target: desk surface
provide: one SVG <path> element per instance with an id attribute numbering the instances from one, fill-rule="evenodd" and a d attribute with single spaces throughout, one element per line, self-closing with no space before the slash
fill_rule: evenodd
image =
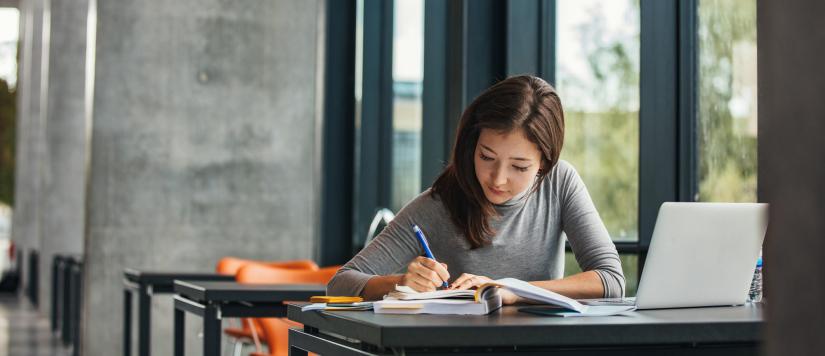
<path id="1" fill-rule="evenodd" d="M 309 300 L 310 296 L 325 295 L 326 285 L 314 284 L 241 284 L 234 282 L 206 281 L 194 281 L 176 280 L 174 284 L 174 292 L 186 298 L 197 301 L 226 302 L 251 302 L 296 301 Z"/>
<path id="2" fill-rule="evenodd" d="M 128 281 L 136 283 L 142 283 L 156 285 L 161 285 L 165 284 L 171 287 L 174 280 L 199 280 L 222 281 L 234 281 L 234 276 L 228 275 L 223 275 L 212 272 L 175 271 L 153 271 L 141 270 L 130 268 L 124 268 L 124 278 Z"/>
<path id="3" fill-rule="evenodd" d="M 491 314 L 482 316 L 438 315 L 395 315 L 353 311 L 320 311 L 300 312 L 302 303 L 289 304 L 287 315 L 289 319 L 323 331 L 327 331 L 363 341 L 380 347 L 503 346 L 519 345 L 526 346 L 681 344 L 744 343 L 758 343 L 762 321 L 762 308 L 760 304 L 730 307 L 671 309 L 638 311 L 619 316 L 603 317 L 580 317 L 568 318 L 539 316 L 517 311 L 519 306 L 507 306 Z"/>

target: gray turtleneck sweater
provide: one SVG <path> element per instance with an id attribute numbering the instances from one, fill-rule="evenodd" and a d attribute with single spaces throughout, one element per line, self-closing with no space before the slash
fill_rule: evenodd
<path id="1" fill-rule="evenodd" d="M 601 278 L 606 297 L 620 297 L 624 296 L 625 282 L 618 254 L 579 175 L 569 163 L 560 160 L 535 192 L 527 191 L 503 204 L 495 206 L 500 216 L 493 218 L 491 225 L 496 232 L 490 245 L 472 250 L 462 232 L 452 223 L 449 213 L 441 201 L 428 190 L 409 202 L 374 240 L 341 268 L 327 286 L 327 295 L 360 295 L 368 280 L 373 276 L 401 273 L 414 258 L 424 253 L 411 228 L 411 224 L 417 224 L 427 237 L 433 254 L 439 262 L 447 263 L 451 281 L 465 272 L 495 279 L 511 277 L 527 281 L 562 279 L 564 266 L 564 232 L 569 241 L 578 263 L 584 271 L 594 270 Z"/>

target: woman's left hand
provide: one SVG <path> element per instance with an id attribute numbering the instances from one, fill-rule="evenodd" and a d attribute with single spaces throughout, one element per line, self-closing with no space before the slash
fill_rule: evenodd
<path id="1" fill-rule="evenodd" d="M 483 285 L 494 281 L 488 277 L 464 273 L 457 278 L 449 287 L 449 289 L 465 290 Z M 502 298 L 502 303 L 506 305 L 513 304 L 519 301 L 520 299 L 517 295 L 505 289 L 500 288 L 499 293 Z"/>

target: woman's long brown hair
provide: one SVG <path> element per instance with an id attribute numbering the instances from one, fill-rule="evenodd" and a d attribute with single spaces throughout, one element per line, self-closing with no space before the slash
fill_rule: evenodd
<path id="1" fill-rule="evenodd" d="M 449 212 L 452 221 L 457 225 L 473 249 L 490 244 L 494 232 L 490 225 L 490 219 L 497 215 L 493 204 L 487 200 L 475 174 L 474 159 L 476 146 L 482 129 L 491 129 L 501 133 L 508 133 L 518 129 L 522 130 L 527 139 L 536 145 L 542 154 L 540 169 L 533 190 L 540 186 L 550 170 L 558 161 L 564 138 L 564 118 L 560 100 L 553 87 L 540 78 L 525 75 L 508 78 L 492 86 L 475 99 L 463 112 L 457 131 L 450 162 L 433 184 L 431 193 L 439 197 Z"/>

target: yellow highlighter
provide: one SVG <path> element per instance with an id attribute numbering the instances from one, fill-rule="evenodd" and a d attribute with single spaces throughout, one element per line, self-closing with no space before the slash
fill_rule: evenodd
<path id="1" fill-rule="evenodd" d="M 313 296 L 310 298 L 310 302 L 315 303 L 320 303 L 343 304 L 348 304 L 355 303 L 364 301 L 362 297 L 352 296 Z"/>

